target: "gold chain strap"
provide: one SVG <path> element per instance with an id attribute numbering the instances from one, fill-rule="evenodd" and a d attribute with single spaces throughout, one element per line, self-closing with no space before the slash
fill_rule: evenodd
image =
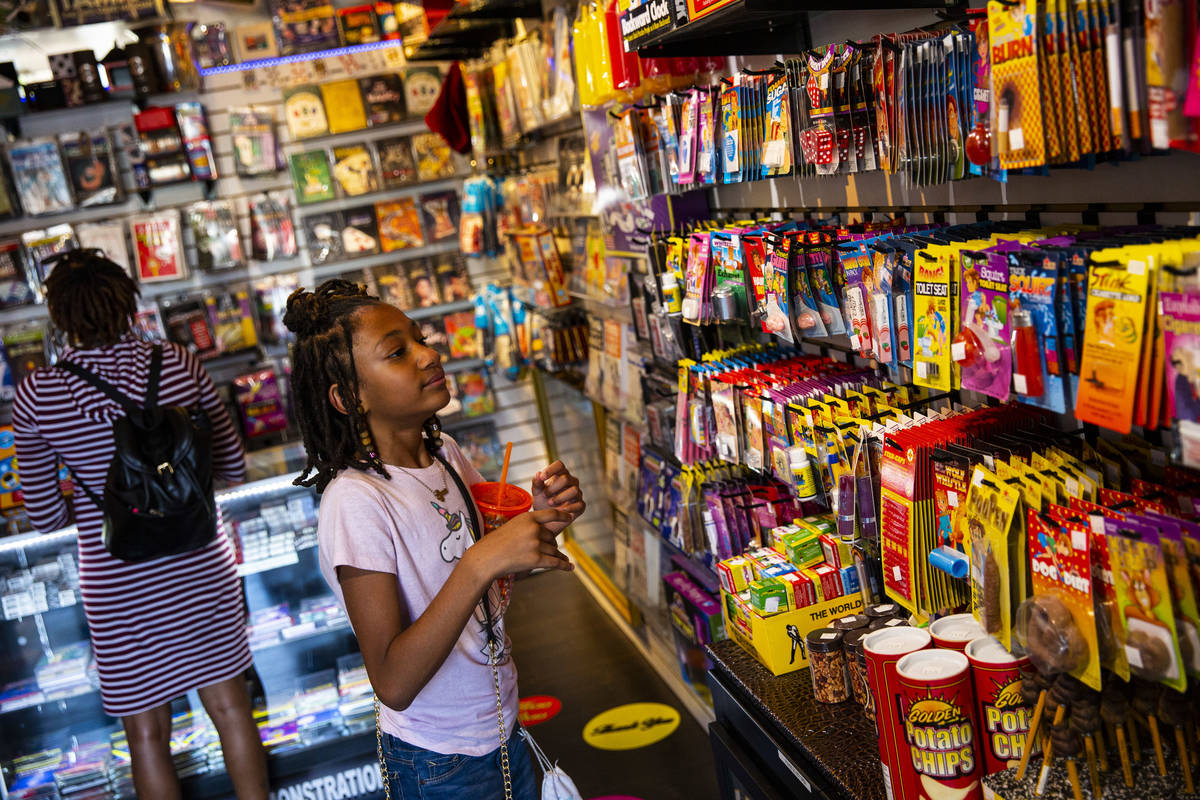
<path id="1" fill-rule="evenodd" d="M 380 706 L 377 695 L 373 697 L 374 701 L 378 758 L 384 793 L 386 800 L 391 800 L 389 773 L 386 764 L 383 753 L 381 729 L 380 724 Z"/>
<path id="2" fill-rule="evenodd" d="M 506 734 L 496 650 L 496 643 L 494 639 L 489 642 L 489 660 L 492 671 L 497 704 L 501 763 L 505 795 L 505 800 L 513 800 L 513 795 L 507 739 Z"/>
<path id="3" fill-rule="evenodd" d="M 505 800 L 513 800 L 513 794 L 510 767 L 499 674 L 495 649 L 496 645 L 493 640 L 489 645 L 489 661 L 492 671 L 497 704 L 499 739 L 502 771 L 505 795 Z M 380 711 L 378 697 L 374 696 L 374 701 L 378 760 L 385 798 L 391 800 L 389 773 L 383 754 L 382 738 L 380 723 Z"/>

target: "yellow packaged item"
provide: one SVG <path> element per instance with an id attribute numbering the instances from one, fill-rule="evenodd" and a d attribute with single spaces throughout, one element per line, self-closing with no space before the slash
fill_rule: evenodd
<path id="1" fill-rule="evenodd" d="M 1080 372 L 1080 381 L 1075 410 L 1078 420 L 1125 433 L 1131 431 L 1145 326 L 1148 285 L 1146 263 L 1132 259 L 1127 266 L 1092 265 L 1089 270 L 1088 297 Z"/>

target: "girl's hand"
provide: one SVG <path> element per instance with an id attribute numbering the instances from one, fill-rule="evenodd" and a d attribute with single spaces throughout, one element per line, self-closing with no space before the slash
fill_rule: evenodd
<path id="1" fill-rule="evenodd" d="M 567 556 L 557 549 L 555 526 L 559 531 L 573 519 L 569 513 L 555 508 L 547 508 L 521 514 L 484 536 L 467 550 L 462 560 L 471 564 L 485 584 L 504 576 L 536 569 L 558 569 L 570 571 L 574 568 Z"/>
<path id="2" fill-rule="evenodd" d="M 532 484 L 533 509 L 554 508 L 568 513 L 571 517 L 564 523 L 550 523 L 547 528 L 557 534 L 582 514 L 586 508 L 579 482 L 569 471 L 561 461 L 557 461 L 539 472 L 534 476 Z"/>

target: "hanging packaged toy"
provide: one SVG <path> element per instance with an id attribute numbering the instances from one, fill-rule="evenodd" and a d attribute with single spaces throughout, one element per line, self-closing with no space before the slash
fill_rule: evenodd
<path id="1" fill-rule="evenodd" d="M 1045 147 L 1037 39 L 1038 0 L 1018 0 L 1012 3 L 989 0 L 988 19 L 991 53 L 993 100 L 997 104 L 993 142 L 1003 168 L 1012 169 L 1045 164 Z"/>
<path id="2" fill-rule="evenodd" d="M 1109 543 L 1122 622 L 1126 631 L 1125 651 L 1132 673 L 1147 680 L 1159 681 L 1181 692 L 1185 691 L 1186 683 L 1168 580 L 1157 529 L 1152 525 L 1134 520 L 1105 518 L 1104 523 Z"/>
<path id="3" fill-rule="evenodd" d="M 1039 255 L 1016 254 L 1010 259 L 1009 278 L 1012 330 L 1013 388 L 1020 401 L 1061 413 L 1066 412 L 1066 401 L 1059 349 L 1058 317 L 1056 307 L 1059 283 L 1057 261 Z"/>
<path id="4" fill-rule="evenodd" d="M 982 466 L 976 466 L 962 511 L 957 516 L 958 524 L 966 529 L 959 533 L 967 547 L 970 560 L 972 607 L 975 617 L 989 634 L 995 635 L 1008 650 L 1012 649 L 1012 601 L 1015 596 L 1014 565 L 1021 563 L 1015 556 L 1015 548 L 1024 544 L 1010 536 L 1013 518 L 1020 500 L 1020 490 L 1006 484 Z"/>
<path id="5" fill-rule="evenodd" d="M 1079 420 L 1126 433 L 1131 429 L 1146 318 L 1148 283 L 1146 262 L 1130 259 L 1126 267 L 1093 264 L 1089 271 L 1087 287 L 1087 307 L 1079 390 L 1074 411 Z"/>
<path id="6" fill-rule="evenodd" d="M 1089 530 L 1082 524 L 1060 525 L 1030 508 L 1027 512 L 1028 547 L 1033 594 L 1021 604 L 1017 614 L 1016 638 L 1040 673 L 1050 675 L 1066 672 L 1098 692 L 1101 687 L 1100 659 L 1092 594 Z"/>
<path id="7" fill-rule="evenodd" d="M 913 368 L 914 384 L 944 391 L 951 389 L 951 354 L 949 329 L 951 324 L 950 285 L 949 267 L 946 258 L 932 255 L 927 251 L 917 252 L 913 290 L 915 320 L 913 326 Z"/>
<path id="8" fill-rule="evenodd" d="M 962 387 L 1004 400 L 1008 398 L 1012 364 L 1012 351 L 1009 342 L 1013 323 L 1009 300 L 1009 269 L 1006 254 L 997 252 L 987 252 L 974 255 L 963 253 L 961 257 L 961 329 L 952 346 L 952 359 L 962 367 Z M 1028 322 L 1028 314 L 1023 314 L 1018 321 Z"/>

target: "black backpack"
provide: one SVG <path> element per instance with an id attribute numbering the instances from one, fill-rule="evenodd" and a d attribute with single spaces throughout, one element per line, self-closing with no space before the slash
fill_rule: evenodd
<path id="1" fill-rule="evenodd" d="M 213 494 L 211 424 L 202 407 L 158 406 L 158 395 L 163 355 L 161 344 L 153 347 L 144 409 L 139 407 L 114 387 L 78 365 L 64 361 L 57 365 L 87 382 L 121 406 L 127 414 L 112 424 L 115 448 L 101 499 L 76 478 L 75 482 L 103 512 L 103 542 L 111 555 L 125 561 L 135 562 L 188 552 L 205 546 L 216 538 L 216 512 Z"/>

